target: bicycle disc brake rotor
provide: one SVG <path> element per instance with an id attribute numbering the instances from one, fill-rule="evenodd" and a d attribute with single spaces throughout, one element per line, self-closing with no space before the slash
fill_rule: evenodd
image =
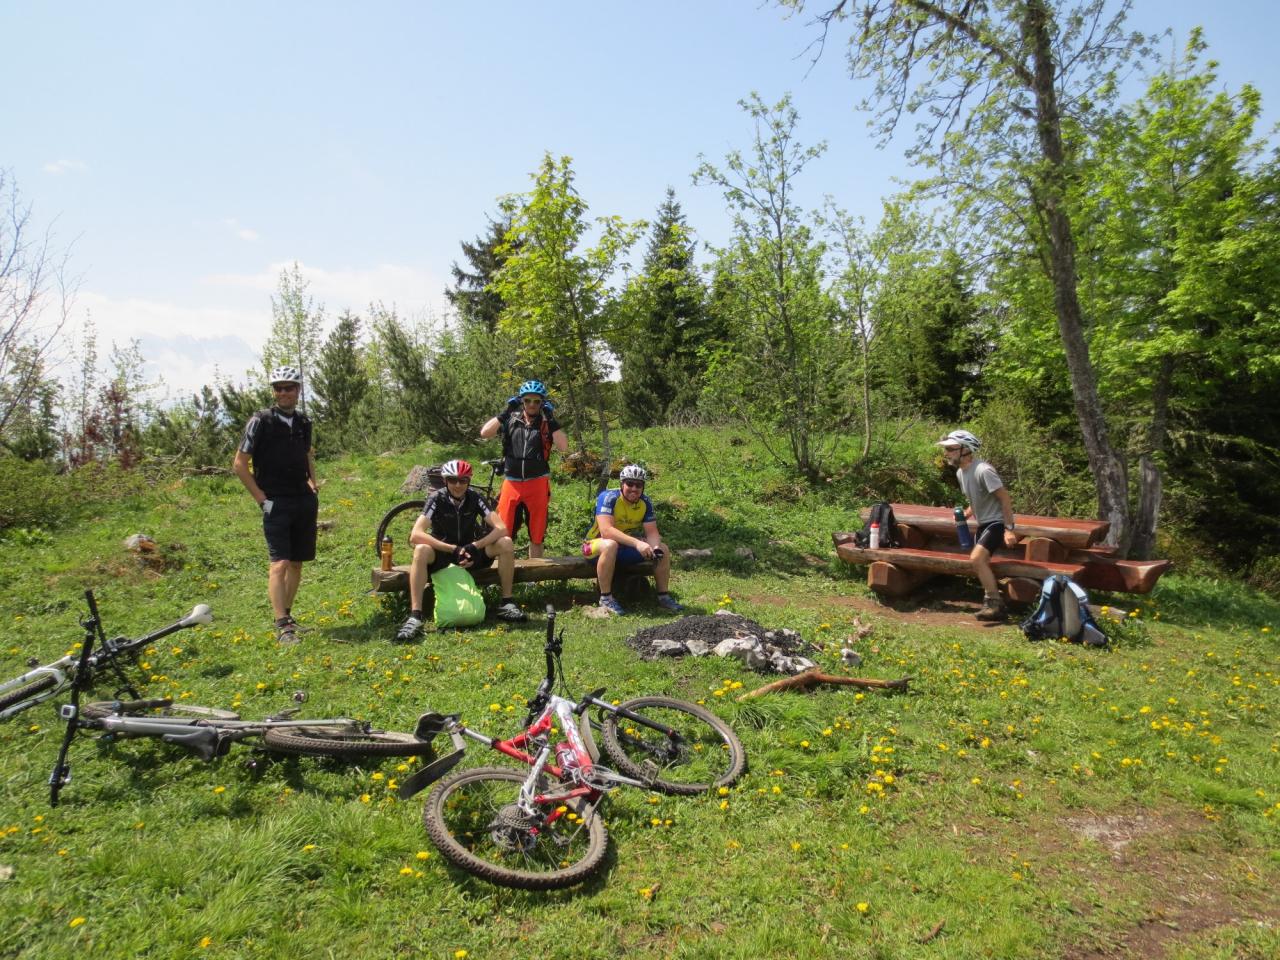
<path id="1" fill-rule="evenodd" d="M 537 843 L 538 835 L 536 831 L 540 820 L 523 812 L 517 804 L 508 804 L 502 808 L 490 824 L 490 836 L 495 845 L 504 851 L 526 853 L 532 850 Z"/>

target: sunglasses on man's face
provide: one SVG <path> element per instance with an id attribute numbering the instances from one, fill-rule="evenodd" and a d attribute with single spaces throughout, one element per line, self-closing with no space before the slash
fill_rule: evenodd
<path id="1" fill-rule="evenodd" d="M 962 448 L 958 446 L 949 446 L 943 448 L 945 452 L 959 452 Z"/>
<path id="2" fill-rule="evenodd" d="M 527 396 L 522 398 L 522 402 L 525 404 L 540 405 L 544 402 L 543 398 L 535 396 Z"/>
<path id="3" fill-rule="evenodd" d="M 638 488 L 643 489 L 645 484 L 644 481 L 632 480 L 623 480 L 621 482 L 622 486 Z"/>
<path id="4" fill-rule="evenodd" d="M 273 384 L 273 390 L 276 392 L 285 393 L 296 392 L 299 388 L 298 384 L 294 383 L 282 383 L 280 384 Z"/>
<path id="5" fill-rule="evenodd" d="M 457 478 L 451 477 L 446 479 L 446 483 L 450 485 L 468 485 L 470 482 L 470 478 L 461 477 Z"/>

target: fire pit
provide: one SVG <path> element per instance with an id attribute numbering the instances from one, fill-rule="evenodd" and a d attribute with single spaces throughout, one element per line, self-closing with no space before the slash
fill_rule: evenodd
<path id="1" fill-rule="evenodd" d="M 652 660 L 659 657 L 702 656 L 713 655 L 738 659 L 748 668 L 761 673 L 795 674 L 814 667 L 815 663 L 804 655 L 816 653 L 817 649 L 789 628 L 769 629 L 750 619 L 724 610 L 712 615 L 690 615 L 659 626 L 644 629 L 626 639 L 626 643 L 638 652 L 642 659 Z"/>

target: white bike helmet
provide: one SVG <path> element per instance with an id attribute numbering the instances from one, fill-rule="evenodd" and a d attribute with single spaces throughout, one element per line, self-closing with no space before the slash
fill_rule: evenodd
<path id="1" fill-rule="evenodd" d="M 971 453 L 975 453 L 980 447 L 980 440 L 970 432 L 962 429 L 954 430 L 935 444 L 941 446 L 954 446 L 958 445 L 967 448 Z"/>
<path id="2" fill-rule="evenodd" d="M 647 481 L 647 474 L 643 467 L 635 464 L 629 464 L 621 468 L 619 476 L 621 481 L 637 481 L 643 483 Z"/>
<path id="3" fill-rule="evenodd" d="M 291 365 L 282 365 L 272 369 L 269 382 L 273 385 L 280 383 L 290 383 L 301 384 L 302 380 L 300 371 L 295 367 Z"/>

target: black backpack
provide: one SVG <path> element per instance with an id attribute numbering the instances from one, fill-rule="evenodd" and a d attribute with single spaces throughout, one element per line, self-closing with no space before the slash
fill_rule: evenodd
<path id="1" fill-rule="evenodd" d="M 1032 615 L 1020 625 L 1028 640 L 1053 640 L 1064 637 L 1071 642 L 1096 647 L 1107 647 L 1108 638 L 1098 625 L 1089 610 L 1087 593 L 1069 577 L 1059 574 L 1046 579 L 1042 586 L 1039 605 Z"/>
<path id="2" fill-rule="evenodd" d="M 854 534 L 855 545 L 861 548 L 869 548 L 871 524 L 876 523 L 879 529 L 879 547 L 883 549 L 896 548 L 901 546 L 897 536 L 896 522 L 891 505 L 886 501 L 879 501 L 871 507 L 867 523 L 863 530 L 859 531 Z"/>

